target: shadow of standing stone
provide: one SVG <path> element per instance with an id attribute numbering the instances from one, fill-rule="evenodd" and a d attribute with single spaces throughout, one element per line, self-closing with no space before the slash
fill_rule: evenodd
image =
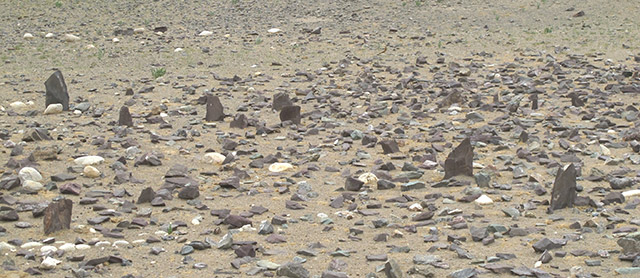
<path id="1" fill-rule="evenodd" d="M 70 228 L 71 217 L 72 213 L 72 201 L 68 199 L 64 199 L 52 203 L 45 209 L 44 214 L 43 224 L 44 230 L 44 234 L 47 235 L 55 232 L 61 230 Z"/>
<path id="2" fill-rule="evenodd" d="M 45 81 L 46 95 L 45 108 L 52 104 L 59 103 L 63 105 L 63 110 L 68 112 L 69 108 L 69 97 L 66 84 L 63 77 L 62 73 L 60 71 L 56 71 Z"/>
<path id="3" fill-rule="evenodd" d="M 473 148 L 470 143 L 470 139 L 466 138 L 451 152 L 445 161 L 444 170 L 445 168 L 445 173 L 444 180 L 458 175 L 473 176 Z"/>
<path id="4" fill-rule="evenodd" d="M 206 114 L 205 119 L 207 122 L 222 121 L 223 121 L 224 117 L 224 108 L 222 105 L 218 96 L 208 95 L 206 97 Z"/>
<path id="5" fill-rule="evenodd" d="M 552 196 L 548 213 L 552 213 L 554 210 L 569 207 L 573 207 L 573 205 L 577 195 L 576 188 L 576 178 L 577 172 L 573 162 L 563 168 L 559 168 L 555 179 L 552 191 Z"/>

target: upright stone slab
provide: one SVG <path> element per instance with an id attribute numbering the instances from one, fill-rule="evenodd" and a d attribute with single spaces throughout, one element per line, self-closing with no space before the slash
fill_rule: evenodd
<path id="1" fill-rule="evenodd" d="M 209 122 L 219 121 L 223 121 L 224 117 L 224 108 L 221 103 L 219 97 L 211 95 L 207 95 L 206 98 L 206 113 L 205 120 Z"/>
<path id="2" fill-rule="evenodd" d="M 301 119 L 300 110 L 301 110 L 300 106 L 295 105 L 293 106 L 284 106 L 280 112 L 280 119 L 282 122 L 290 120 L 291 121 L 296 124 L 300 124 L 301 123 Z"/>
<path id="3" fill-rule="evenodd" d="M 118 125 L 122 126 L 124 125 L 125 126 L 132 127 L 133 125 L 133 123 L 131 115 L 127 106 L 122 106 L 120 110 L 119 116 Z"/>
<path id="4" fill-rule="evenodd" d="M 68 112 L 69 108 L 69 97 L 66 84 L 63 77 L 62 73 L 59 71 L 55 71 L 45 82 L 46 91 L 46 95 L 45 108 L 52 104 L 59 103 L 63 105 L 63 110 Z"/>
<path id="5" fill-rule="evenodd" d="M 273 103 L 272 105 L 274 110 L 279 111 L 284 107 L 293 105 L 292 101 L 290 99 L 288 94 L 283 92 L 279 92 L 281 93 L 276 93 L 273 98 Z"/>
<path id="6" fill-rule="evenodd" d="M 563 168 L 559 168 L 555 179 L 552 191 L 552 197 L 550 203 L 549 212 L 553 212 L 554 210 L 568 207 L 572 207 L 576 198 L 577 194 L 576 187 L 576 178 L 577 172 L 573 162 Z"/>
<path id="7" fill-rule="evenodd" d="M 445 161 L 445 175 L 444 180 L 458 175 L 473 176 L 473 148 L 470 142 L 470 138 L 466 138 L 451 152 Z"/>
<path id="8" fill-rule="evenodd" d="M 396 141 L 394 140 L 384 140 L 380 142 L 381 147 L 382 147 L 384 155 L 385 154 L 389 154 L 399 152 L 399 147 Z"/>
<path id="9" fill-rule="evenodd" d="M 248 125 L 248 121 L 247 117 L 243 114 L 236 114 L 233 121 L 230 122 L 230 128 L 238 128 L 243 129 L 247 127 Z"/>
<path id="10" fill-rule="evenodd" d="M 53 233 L 57 231 L 70 228 L 71 217 L 72 213 L 72 201 L 68 199 L 64 199 L 52 203 L 44 210 L 44 217 L 43 221 L 44 233 L 46 235 Z"/>

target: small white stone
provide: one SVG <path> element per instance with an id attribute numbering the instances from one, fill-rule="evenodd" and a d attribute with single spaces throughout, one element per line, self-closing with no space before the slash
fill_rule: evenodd
<path id="1" fill-rule="evenodd" d="M 80 38 L 79 37 L 72 34 L 65 34 L 64 39 L 65 42 L 75 42 L 80 40 Z"/>
<path id="2" fill-rule="evenodd" d="M 135 240 L 131 242 L 132 245 L 137 246 L 144 245 L 146 242 L 146 240 L 142 239 L 137 239 L 139 240 Z"/>
<path id="3" fill-rule="evenodd" d="M 483 164 L 475 162 L 473 162 L 473 164 L 472 164 L 474 169 L 483 169 L 486 167 Z"/>
<path id="4" fill-rule="evenodd" d="M 202 219 L 202 216 L 198 216 L 194 217 L 191 221 L 192 225 L 199 225 Z"/>
<path id="5" fill-rule="evenodd" d="M 371 173 L 362 173 L 357 179 L 364 183 L 369 185 L 372 184 L 376 184 L 378 181 L 378 177 Z"/>
<path id="6" fill-rule="evenodd" d="M 323 213 L 318 213 L 317 216 L 319 218 L 327 218 L 328 216 L 327 214 Z"/>
<path id="7" fill-rule="evenodd" d="M 611 151 L 605 146 L 601 144 L 599 146 L 601 151 L 603 155 L 608 156 L 612 155 L 611 154 Z"/>
<path id="8" fill-rule="evenodd" d="M 293 169 L 293 165 L 289 163 L 274 163 L 270 165 L 268 169 L 272 172 L 281 172 Z"/>
<path id="9" fill-rule="evenodd" d="M 185 50 L 181 48 L 180 48 L 176 48 L 175 47 L 174 52 L 181 52 Z"/>
<path id="10" fill-rule="evenodd" d="M 475 200 L 475 204 L 476 203 L 480 205 L 488 205 L 493 203 L 493 200 L 489 197 L 488 196 L 483 194 Z"/>
<path id="11" fill-rule="evenodd" d="M 65 243 L 59 247 L 59 249 L 66 252 L 70 252 L 75 250 L 76 248 L 75 244 L 71 243 Z"/>
<path id="12" fill-rule="evenodd" d="M 206 153 L 204 156 L 204 161 L 207 163 L 212 163 L 220 165 L 223 163 L 226 157 L 223 155 L 219 153 L 215 152 L 209 152 L 211 153 Z"/>
<path id="13" fill-rule="evenodd" d="M 542 262 L 540 261 L 536 261 L 534 265 L 534 268 L 539 268 L 542 264 Z"/>
<path id="14" fill-rule="evenodd" d="M 136 28 L 132 31 L 134 31 L 134 33 L 142 33 L 146 30 L 145 29 L 144 27 L 138 27 L 140 28 Z"/>
<path id="15" fill-rule="evenodd" d="M 50 257 L 46 257 L 42 262 L 40 266 L 41 269 L 43 269 L 47 270 L 55 268 L 57 265 L 61 263 L 62 262 L 58 260 Z"/>
<path id="16" fill-rule="evenodd" d="M 0 253 L 3 253 L 7 251 L 14 252 L 16 251 L 16 248 L 12 245 L 11 245 L 6 242 L 0 242 Z"/>
<path id="17" fill-rule="evenodd" d="M 29 167 L 24 167 L 19 171 L 18 176 L 24 181 L 29 180 L 38 182 L 42 180 L 43 180 L 43 178 L 41 174 L 35 168 Z"/>
<path id="18" fill-rule="evenodd" d="M 213 35 L 213 32 L 209 31 L 205 31 L 207 30 L 201 32 L 201 34 L 200 32 L 198 36 L 209 36 Z"/>
<path id="19" fill-rule="evenodd" d="M 22 182 L 22 187 L 27 190 L 33 192 L 39 191 L 40 190 L 44 188 L 44 185 L 39 182 L 34 181 L 30 180 L 27 180 Z"/>
<path id="20" fill-rule="evenodd" d="M 78 250 L 86 250 L 91 248 L 91 246 L 86 244 L 79 244 L 74 247 Z"/>
<path id="21" fill-rule="evenodd" d="M 95 246 L 98 247 L 104 247 L 111 246 L 111 243 L 108 241 L 100 241 L 96 243 Z"/>
<path id="22" fill-rule="evenodd" d="M 622 193 L 622 195 L 626 198 L 632 197 L 635 196 L 640 195 L 640 189 L 635 189 L 633 190 L 629 190 Z"/>
<path id="23" fill-rule="evenodd" d="M 27 106 L 24 102 L 20 101 L 16 101 L 11 103 L 10 102 L 9 106 L 14 109 L 21 109 L 27 107 Z"/>
<path id="24" fill-rule="evenodd" d="M 33 39 L 35 37 L 30 33 L 25 33 L 23 36 L 23 38 L 29 40 L 29 39 Z"/>
<path id="25" fill-rule="evenodd" d="M 412 204 L 409 208 L 410 211 L 422 211 L 423 209 L 423 208 L 419 203 L 416 203 Z"/>
<path id="26" fill-rule="evenodd" d="M 63 105 L 59 103 L 56 103 L 48 105 L 44 112 L 45 115 L 56 114 L 61 113 L 63 110 Z"/>
<path id="27" fill-rule="evenodd" d="M 91 49 L 95 49 L 96 48 L 93 44 L 89 44 L 85 46 L 85 49 L 89 49 L 90 50 Z"/>
<path id="28" fill-rule="evenodd" d="M 19 247 L 22 249 L 28 249 L 26 250 L 33 248 L 39 248 L 43 246 L 43 243 L 39 242 L 28 242 L 23 244 Z"/>
<path id="29" fill-rule="evenodd" d="M 165 231 L 160 230 L 153 233 L 157 236 L 161 236 L 160 237 L 168 235 L 169 234 Z"/>
<path id="30" fill-rule="evenodd" d="M 117 38 L 113 38 L 112 41 L 113 43 L 117 43 L 121 41 Z"/>
<path id="31" fill-rule="evenodd" d="M 55 252 L 59 249 L 58 248 L 54 246 L 46 245 L 47 246 L 43 246 L 40 248 L 40 252 L 43 253 Z"/>
<path id="32" fill-rule="evenodd" d="M 100 156 L 83 156 L 75 159 L 74 162 L 77 164 L 83 165 L 84 166 L 102 164 L 100 163 L 104 162 L 104 158 Z"/>
<path id="33" fill-rule="evenodd" d="M 272 28 L 267 31 L 272 34 L 273 34 L 281 32 L 281 29 L 277 28 Z"/>
<path id="34" fill-rule="evenodd" d="M 47 33 L 45 36 L 45 38 L 52 38 L 56 36 L 52 33 Z"/>
<path id="35" fill-rule="evenodd" d="M 85 166 L 84 170 L 83 171 L 84 176 L 90 178 L 95 178 L 100 177 L 101 174 L 99 170 L 93 166 Z"/>
<path id="36" fill-rule="evenodd" d="M 122 240 L 118 240 L 114 242 L 112 246 L 117 247 L 125 246 L 130 245 L 128 241 Z"/>

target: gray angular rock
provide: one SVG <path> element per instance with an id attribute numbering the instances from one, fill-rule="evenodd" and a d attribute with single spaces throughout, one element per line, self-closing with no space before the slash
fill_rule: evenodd
<path id="1" fill-rule="evenodd" d="M 44 217 L 43 221 L 44 233 L 46 235 L 53 233 L 57 231 L 70 228 L 71 219 L 72 211 L 73 204 L 71 200 L 67 199 L 62 199 L 62 200 L 54 202 L 48 205 L 44 212 Z"/>
<path id="2" fill-rule="evenodd" d="M 219 96 L 207 95 L 206 98 L 206 111 L 205 120 L 208 122 L 223 121 L 225 115 L 224 114 L 224 108 L 220 101 Z"/>
<path id="3" fill-rule="evenodd" d="M 118 125 L 121 126 L 133 127 L 133 122 L 132 117 L 129 110 L 127 106 L 122 106 L 119 113 Z"/>
<path id="4" fill-rule="evenodd" d="M 575 166 L 571 163 L 563 168 L 559 168 L 555 179 L 552 191 L 552 197 L 550 202 L 549 211 L 552 212 L 557 209 L 560 209 L 568 207 L 572 207 L 576 198 L 577 194 L 576 187 L 576 170 Z"/>
<path id="5" fill-rule="evenodd" d="M 384 154 L 388 154 L 395 153 L 400 151 L 397 142 L 394 140 L 384 140 L 379 143 L 381 145 Z"/>
<path id="6" fill-rule="evenodd" d="M 347 177 L 345 183 L 345 190 L 350 191 L 359 191 L 362 187 L 364 184 L 364 182 L 352 177 Z"/>
<path id="7" fill-rule="evenodd" d="M 294 105 L 290 105 L 292 106 L 288 106 L 282 107 L 282 108 L 280 112 L 279 117 L 282 122 L 286 121 L 290 121 L 296 124 L 300 124 L 301 122 L 301 117 L 300 113 L 301 109 L 300 106 Z"/>
<path id="8" fill-rule="evenodd" d="M 294 278 L 309 278 L 310 276 L 309 271 L 304 268 L 301 264 L 297 263 L 291 263 L 291 262 L 280 266 L 276 271 L 276 275 L 285 277 Z"/>
<path id="9" fill-rule="evenodd" d="M 455 176 L 462 175 L 469 176 L 473 176 L 473 147 L 471 146 L 470 139 L 466 138 L 451 152 L 445 161 L 444 167 L 445 173 L 444 179 L 448 179 Z"/>
<path id="10" fill-rule="evenodd" d="M 290 99 L 288 94 L 283 92 L 279 92 L 281 93 L 276 93 L 273 97 L 273 102 L 272 106 L 274 110 L 279 111 L 283 109 L 281 108 L 288 106 L 292 106 L 293 104 Z"/>
<path id="11" fill-rule="evenodd" d="M 248 121 L 247 117 L 243 114 L 236 114 L 233 121 L 230 122 L 230 128 L 236 128 L 243 129 L 247 127 L 248 125 Z"/>
<path id="12" fill-rule="evenodd" d="M 45 81 L 46 95 L 45 108 L 52 104 L 59 103 L 63 105 L 63 111 L 69 111 L 69 97 L 66 84 L 63 77 L 62 73 L 60 71 L 56 71 Z"/>
<path id="13" fill-rule="evenodd" d="M 384 272 L 387 278 L 402 278 L 404 277 L 403 272 L 398 264 L 393 259 L 389 259 L 385 264 L 384 268 Z"/>

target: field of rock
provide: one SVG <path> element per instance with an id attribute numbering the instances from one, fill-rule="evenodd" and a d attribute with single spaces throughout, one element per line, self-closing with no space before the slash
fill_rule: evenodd
<path id="1" fill-rule="evenodd" d="M 640 33 L 637 16 L 640 6 L 637 1 L 445 1 L 258 1 L 236 0 L 154 1 L 0 0 L 0 273 L 0 277 L 288 277 L 295 278 L 386 277 L 640 277 L 640 186 Z"/>

